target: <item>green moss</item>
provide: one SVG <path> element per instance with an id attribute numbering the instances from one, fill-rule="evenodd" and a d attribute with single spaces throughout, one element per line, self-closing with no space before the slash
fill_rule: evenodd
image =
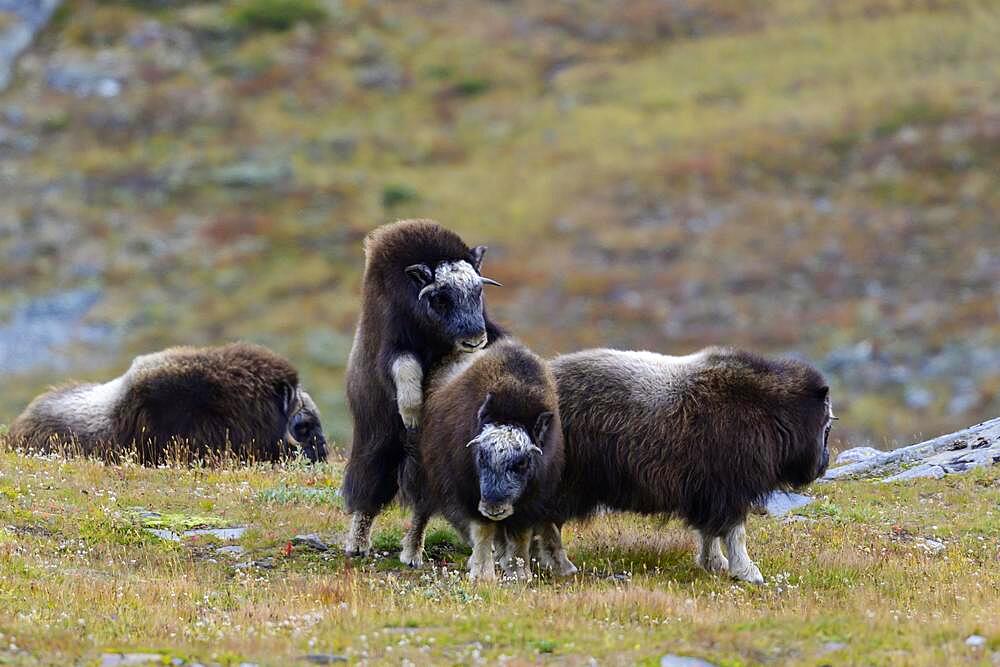
<path id="1" fill-rule="evenodd" d="M 328 16 L 324 6 L 315 0 L 241 0 L 233 7 L 233 20 L 239 26 L 247 29 L 279 32 L 289 30 L 298 23 L 319 23 Z"/>
<path id="2" fill-rule="evenodd" d="M 199 528 L 219 528 L 228 525 L 225 519 L 218 517 L 193 515 L 184 513 L 163 513 L 156 516 L 146 516 L 140 518 L 141 525 L 145 528 L 162 529 L 177 533 Z"/>
<path id="3" fill-rule="evenodd" d="M 87 513 L 78 523 L 78 527 L 80 538 L 91 544 L 100 545 L 110 544 L 129 547 L 158 544 L 162 542 L 136 522 L 126 517 L 104 511 L 95 510 Z"/>

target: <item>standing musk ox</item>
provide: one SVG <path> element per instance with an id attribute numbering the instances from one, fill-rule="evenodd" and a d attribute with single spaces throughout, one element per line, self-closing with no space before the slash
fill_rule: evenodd
<path id="1" fill-rule="evenodd" d="M 552 524 L 539 527 L 540 561 L 560 573 L 576 571 L 562 549 L 558 526 L 568 519 L 588 517 L 600 506 L 648 514 L 660 513 L 678 516 L 701 534 L 697 563 L 710 572 L 728 572 L 735 578 L 760 584 L 764 578 L 746 551 L 744 523 L 748 512 L 775 490 L 802 487 L 824 474 L 829 460 L 827 442 L 833 417 L 827 383 L 819 372 L 804 362 L 787 359 L 770 359 L 736 349 L 710 348 L 681 357 L 600 349 L 559 356 L 550 363 L 557 382 L 565 443 L 566 463 Z M 721 541 L 726 543 L 728 558 L 722 554 Z"/>
<path id="2" fill-rule="evenodd" d="M 425 399 L 418 448 L 405 463 L 401 477 L 402 499 L 415 510 L 412 524 L 403 540 L 401 561 L 414 567 L 421 566 L 425 528 L 432 515 L 441 513 L 471 541 L 470 578 L 495 580 L 493 540 L 499 530 L 507 539 L 500 561 L 506 575 L 527 579 L 532 527 L 546 515 L 545 504 L 557 486 L 563 463 L 562 438 L 554 380 L 545 362 L 515 340 L 506 339 L 475 355 L 475 359 L 433 372 Z"/>
<path id="3" fill-rule="evenodd" d="M 240 342 L 213 348 L 176 347 L 137 357 L 123 375 L 103 384 L 70 384 L 55 388 L 36 398 L 10 426 L 11 442 L 27 451 L 48 452 L 67 448 L 84 455 L 119 460 L 133 451 L 141 464 L 156 465 L 179 459 L 212 461 L 231 456 L 240 460 L 276 461 L 299 452 L 311 461 L 326 460 L 326 443 L 315 404 L 299 384 L 296 370 L 286 359 L 260 346 Z"/>
<path id="4" fill-rule="evenodd" d="M 364 555 L 370 548 L 370 535 L 373 519 L 398 492 L 398 474 L 409 432 L 419 427 L 425 373 L 452 352 L 471 353 L 486 347 L 505 334 L 487 316 L 483 302 L 483 284 L 500 284 L 479 274 L 486 247 L 469 248 L 456 234 L 429 220 L 406 220 L 381 227 L 370 233 L 365 242 L 365 264 L 361 313 L 347 368 L 347 399 L 354 423 L 353 443 L 345 473 L 343 491 L 348 509 L 354 514 L 345 547 L 349 555 Z"/>

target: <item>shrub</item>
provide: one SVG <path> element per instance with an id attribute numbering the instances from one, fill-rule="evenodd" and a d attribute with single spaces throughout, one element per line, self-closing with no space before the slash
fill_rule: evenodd
<path id="1" fill-rule="evenodd" d="M 234 11 L 234 21 L 241 27 L 253 30 L 286 31 L 293 27 L 300 22 L 317 22 L 326 18 L 326 10 L 315 0 L 245 0 L 237 5 Z"/>
<path id="2" fill-rule="evenodd" d="M 415 189 L 405 184 L 388 184 L 383 188 L 382 197 L 382 203 L 384 208 L 389 209 L 399 205 L 415 201 L 419 199 L 419 195 Z"/>

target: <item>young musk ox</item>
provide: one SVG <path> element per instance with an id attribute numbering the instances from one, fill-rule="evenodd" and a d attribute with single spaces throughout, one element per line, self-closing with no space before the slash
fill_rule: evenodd
<path id="1" fill-rule="evenodd" d="M 156 465 L 177 459 L 212 461 L 229 455 L 240 460 L 276 461 L 299 452 L 311 461 L 326 460 L 326 444 L 317 408 L 308 393 L 301 389 L 296 370 L 286 359 L 259 345 L 236 343 L 214 348 L 175 347 L 135 358 L 126 373 L 103 384 L 70 384 L 55 388 L 36 398 L 10 426 L 11 442 L 27 451 L 50 452 L 68 447 L 84 455 L 117 460 L 133 450 L 141 464 Z"/>
<path id="2" fill-rule="evenodd" d="M 629 352 L 600 349 L 559 356 L 550 363 L 557 382 L 566 456 L 566 462 L 553 517 L 556 523 L 538 527 L 540 560 L 559 573 L 568 574 L 576 571 L 563 552 L 558 526 L 568 519 L 589 517 L 599 506 L 648 514 L 659 513 L 679 516 L 701 535 L 697 563 L 710 572 L 728 572 L 737 579 L 761 584 L 764 578 L 746 551 L 744 522 L 748 512 L 775 490 L 806 486 L 824 473 L 829 461 L 827 442 L 833 417 L 828 386 L 820 372 L 803 362 L 787 359 L 770 359 L 737 349 L 709 348 L 688 356 L 675 357 L 646 352 Z M 728 559 L 722 553 L 720 541 L 725 541 Z"/>
<path id="3" fill-rule="evenodd" d="M 471 541 L 470 578 L 495 580 L 493 545 L 498 530 L 506 536 L 505 553 L 501 555 L 501 565 L 508 576 L 527 578 L 532 527 L 546 515 L 545 506 L 557 486 L 563 463 L 562 435 L 554 380 L 545 362 L 516 341 L 507 338 L 475 356 L 473 360 L 435 371 L 426 395 L 418 448 L 406 462 L 401 477 L 403 500 L 414 509 L 413 523 L 404 538 L 400 560 L 414 567 L 421 565 L 425 528 L 432 514 L 441 513 Z"/>
<path id="4" fill-rule="evenodd" d="M 354 423 L 353 443 L 346 468 L 343 491 L 352 520 L 345 547 L 348 555 L 364 555 L 370 548 L 370 536 L 373 519 L 397 493 L 399 468 L 409 432 L 419 427 L 425 373 L 452 352 L 471 353 L 489 345 L 505 334 L 488 318 L 483 303 L 482 284 L 500 284 L 479 274 L 487 247 L 469 248 L 456 234 L 429 220 L 406 220 L 381 227 L 370 233 L 365 242 L 365 264 L 361 313 L 347 368 L 347 399 Z"/>

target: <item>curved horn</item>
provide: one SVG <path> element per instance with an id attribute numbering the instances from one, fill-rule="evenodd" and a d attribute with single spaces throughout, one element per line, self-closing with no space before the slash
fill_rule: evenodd
<path id="1" fill-rule="evenodd" d="M 504 285 L 497 281 L 490 278 L 485 277 L 481 277 L 481 283 L 503 287 Z"/>
<path id="2" fill-rule="evenodd" d="M 422 288 L 418 294 L 418 301 L 422 299 L 427 295 L 432 292 L 436 289 L 436 285 L 433 283 L 431 283 Z"/>
<path id="3" fill-rule="evenodd" d="M 536 452 L 540 455 L 544 454 L 543 450 L 536 445 L 530 445 L 528 450 L 530 454 L 532 452 Z"/>

